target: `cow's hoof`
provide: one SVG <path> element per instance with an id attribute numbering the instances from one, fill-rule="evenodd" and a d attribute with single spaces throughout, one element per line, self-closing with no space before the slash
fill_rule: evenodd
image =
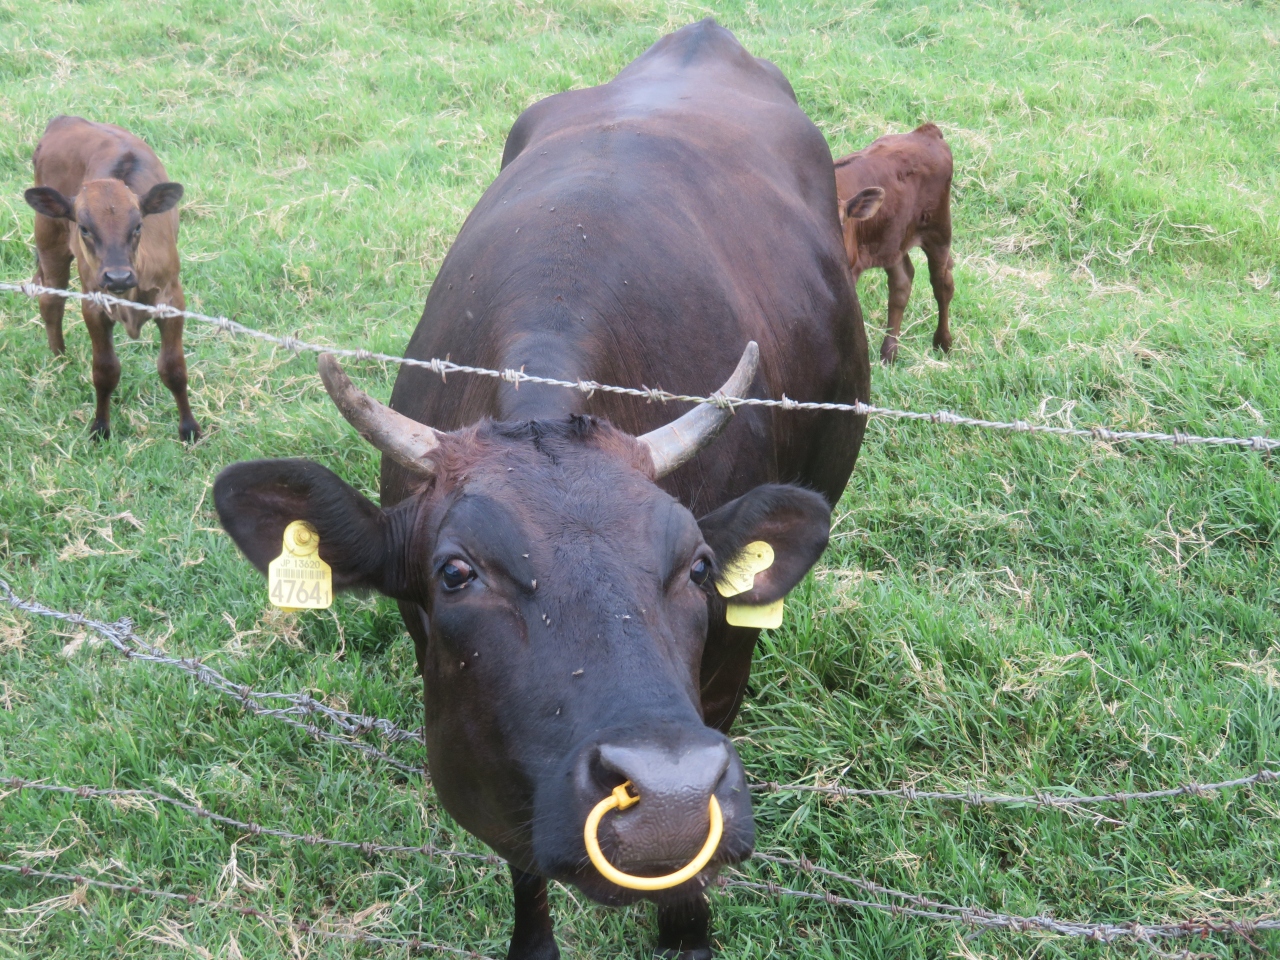
<path id="1" fill-rule="evenodd" d="M 545 937 L 531 943 L 518 944 L 513 941 L 510 945 L 506 960 L 560 960 L 561 954 L 553 937 Z"/>
<path id="2" fill-rule="evenodd" d="M 935 349 L 939 349 L 945 353 L 949 353 L 952 345 L 952 340 L 950 335 L 942 336 L 935 334 L 933 344 Z"/>
<path id="3" fill-rule="evenodd" d="M 881 363 L 885 365 L 890 365 L 896 361 L 898 350 L 898 342 L 895 337 L 889 336 L 883 341 L 880 353 L 881 355 Z"/>
<path id="4" fill-rule="evenodd" d="M 694 949 L 682 950 L 676 948 L 660 949 L 654 952 L 654 960 L 712 960 L 714 952 L 708 947 Z"/>
<path id="5" fill-rule="evenodd" d="M 111 433 L 109 423 L 95 420 L 90 427 L 90 434 L 92 439 L 97 440 L 109 440 Z"/>
<path id="6" fill-rule="evenodd" d="M 198 441 L 202 436 L 202 432 L 197 422 L 193 420 L 180 423 L 179 430 L 180 439 L 184 442 L 188 443 Z"/>

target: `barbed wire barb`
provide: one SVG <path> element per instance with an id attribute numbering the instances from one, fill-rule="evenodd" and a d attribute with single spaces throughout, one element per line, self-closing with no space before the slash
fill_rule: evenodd
<path id="1" fill-rule="evenodd" d="M 1034 424 L 1020 420 L 1010 422 L 968 417 L 945 411 L 924 412 L 901 410 L 858 402 L 852 404 L 770 399 L 678 394 L 657 388 L 634 388 L 592 382 L 591 390 L 640 398 L 650 401 L 710 404 L 731 409 L 746 406 L 773 407 L 796 411 L 845 412 L 861 415 L 986 430 L 1075 438 L 1107 443 L 1127 441 L 1165 442 L 1176 446 L 1197 445 L 1240 448 L 1247 451 L 1268 453 L 1280 448 L 1280 440 L 1260 435 L 1245 438 L 1194 435 L 1181 432 L 1136 431 L 1114 430 L 1099 426 L 1081 428 Z M 181 316 L 233 334 L 247 336 L 280 346 L 292 352 L 329 353 L 339 357 L 424 368 L 444 378 L 449 372 L 494 378 L 514 384 L 529 383 L 581 390 L 583 382 L 536 376 L 514 369 L 501 370 L 458 364 L 436 358 L 421 360 L 371 351 L 313 344 L 295 337 L 269 334 L 223 316 L 213 316 L 163 305 L 146 305 L 97 291 L 89 294 L 31 283 L 0 282 L 0 291 L 20 293 L 30 297 L 49 295 L 94 302 L 106 306 L 123 306 L 158 316 Z"/>

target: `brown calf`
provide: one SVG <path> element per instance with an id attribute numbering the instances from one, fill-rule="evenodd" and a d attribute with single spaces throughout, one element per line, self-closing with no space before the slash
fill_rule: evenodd
<path id="1" fill-rule="evenodd" d="M 36 186 L 26 191 L 25 200 L 34 210 L 38 284 L 66 289 L 74 257 L 83 292 L 105 291 L 137 302 L 186 309 L 179 274 L 177 203 L 184 191 L 180 184 L 169 182 L 163 164 L 143 141 L 119 127 L 61 115 L 50 122 L 33 155 Z M 98 399 L 91 433 L 100 438 L 110 437 L 109 402 L 120 376 L 120 364 L 113 347 L 113 324 L 119 319 L 134 340 L 150 315 L 124 307 L 106 307 L 82 300 L 82 313 L 93 344 L 93 379 Z M 174 395 L 180 416 L 179 435 L 185 441 L 201 435 L 187 398 L 187 374 L 182 345 L 183 319 L 155 318 L 162 335 L 157 367 L 161 379 Z M 48 294 L 40 296 L 40 309 L 51 351 L 58 355 L 65 350 L 62 327 L 66 299 Z"/>
<path id="2" fill-rule="evenodd" d="M 933 344 L 945 351 L 950 350 L 949 307 L 954 291 L 951 239 L 950 191 L 953 171 L 952 155 L 938 127 L 928 122 L 910 133 L 884 136 L 866 148 L 834 161 L 840 214 L 846 252 L 855 285 L 861 273 L 872 266 L 885 269 L 888 276 L 888 332 L 881 346 L 881 362 L 891 363 L 896 357 L 903 315 L 911 292 L 914 270 L 908 251 L 917 245 L 924 250 L 939 314 Z"/>

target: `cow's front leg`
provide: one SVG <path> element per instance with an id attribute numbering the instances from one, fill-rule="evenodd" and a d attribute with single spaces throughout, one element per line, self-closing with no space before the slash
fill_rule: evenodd
<path id="1" fill-rule="evenodd" d="M 184 320 L 182 316 L 172 317 L 156 316 L 155 321 L 161 332 L 161 346 L 157 361 L 158 372 L 161 380 L 172 393 L 178 409 L 180 439 L 185 442 L 198 440 L 202 433 L 190 407 L 188 396 L 188 379 L 182 340 Z M 180 288 L 169 292 L 160 299 L 159 303 L 172 306 L 179 310 L 185 309 L 185 300 L 182 292 Z"/>
<path id="2" fill-rule="evenodd" d="M 903 317 L 908 303 L 913 283 L 914 269 L 909 253 L 903 253 L 899 261 L 885 268 L 888 280 L 888 332 L 882 343 L 881 352 L 881 362 L 887 365 L 896 361 Z"/>
<path id="3" fill-rule="evenodd" d="M 89 301 L 83 301 L 82 314 L 92 342 L 92 377 L 96 394 L 95 416 L 91 428 L 91 435 L 97 439 L 108 439 L 110 435 L 110 399 L 120 379 L 120 363 L 114 349 L 113 336 L 114 322 L 103 307 Z"/>
<path id="4" fill-rule="evenodd" d="M 712 953 L 709 936 L 710 922 L 710 908 L 706 894 L 699 894 L 696 899 L 670 904 L 659 904 L 657 909 L 658 927 L 658 943 L 655 957 L 664 960 L 710 960 Z"/>
<path id="5" fill-rule="evenodd" d="M 546 878 L 523 872 L 511 864 L 515 920 L 507 960 L 558 960 L 560 954 L 556 943 L 549 908 Z"/>
<path id="6" fill-rule="evenodd" d="M 68 287 L 72 258 L 67 245 L 65 221 L 53 221 L 46 217 L 36 216 L 37 269 L 33 281 L 38 285 L 64 289 Z M 66 301 L 63 297 L 52 294 L 41 294 L 39 298 L 39 309 L 46 331 L 48 345 L 53 354 L 60 355 L 65 351 L 63 321 Z"/>

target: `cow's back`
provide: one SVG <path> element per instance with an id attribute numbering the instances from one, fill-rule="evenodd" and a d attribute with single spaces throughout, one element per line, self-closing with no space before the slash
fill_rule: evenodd
<path id="1" fill-rule="evenodd" d="M 434 356 L 572 380 L 591 380 L 706 394 L 728 377 L 749 339 L 761 344 L 761 364 L 753 394 L 839 402 L 869 399 L 869 368 L 862 319 L 844 266 L 831 157 L 823 136 L 797 106 L 793 92 L 777 68 L 748 54 L 730 33 L 708 19 L 662 39 L 606 85 L 555 95 L 528 108 L 511 130 L 500 174 L 472 211 L 438 274 L 407 354 L 421 358 Z M 842 414 L 803 414 L 743 408 L 722 438 L 663 484 L 699 514 L 764 481 L 800 481 L 838 499 L 855 460 L 865 421 Z M 484 416 L 520 420 L 582 412 L 601 414 L 633 434 L 652 429 L 687 409 L 607 394 L 461 378 L 446 385 L 423 371 L 404 368 L 397 379 L 392 407 L 439 428 L 456 429 Z M 396 465 L 384 461 L 384 503 L 401 499 L 408 483 Z"/>

